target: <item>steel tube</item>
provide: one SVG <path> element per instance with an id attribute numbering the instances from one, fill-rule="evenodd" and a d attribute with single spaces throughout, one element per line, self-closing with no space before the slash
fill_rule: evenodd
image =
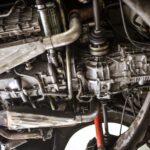
<path id="1" fill-rule="evenodd" d="M 45 97 L 46 96 L 56 96 L 63 97 L 67 97 L 67 94 L 63 93 L 58 93 L 54 92 L 56 93 L 52 92 L 47 92 L 49 93 L 43 93 Z"/>
<path id="2" fill-rule="evenodd" d="M 49 20 L 47 14 L 47 10 L 44 5 L 43 8 L 40 9 L 40 6 L 39 8 L 37 4 L 38 11 L 40 15 L 40 18 L 44 32 L 45 36 L 47 37 L 51 35 L 50 27 Z"/>
<path id="3" fill-rule="evenodd" d="M 108 120 L 107 109 L 107 104 L 102 104 L 102 105 L 103 119 L 105 131 L 105 135 L 109 135 L 109 131 L 108 122 L 107 118 Z"/>
<path id="4" fill-rule="evenodd" d="M 98 31 L 100 31 L 100 26 L 102 13 L 101 10 L 102 10 L 101 5 L 101 4 L 100 0 L 93 0 L 93 10 L 94 16 L 95 28 L 95 32 Z"/>
<path id="5" fill-rule="evenodd" d="M 93 121 L 99 112 L 99 107 L 97 104 L 93 104 L 93 105 L 90 112 L 82 115 L 80 114 L 75 115 L 73 112 L 68 113 L 57 111 L 48 111 L 36 109 L 20 110 L 16 109 L 18 110 L 4 111 L 0 112 L 1 119 L 0 124 L 2 126 L 4 126 L 11 130 L 26 129 L 32 128 L 36 128 L 55 127 L 53 128 L 62 127 L 68 127 L 79 124 Z"/>
<path id="6" fill-rule="evenodd" d="M 80 37 L 81 31 L 81 25 L 77 14 L 72 14 L 70 19 L 69 28 L 68 30 L 62 33 L 55 35 L 52 36 L 47 38 L 44 38 L 43 41 L 44 44 L 46 49 L 56 48 L 59 47 L 66 46 L 74 42 Z"/>
<path id="7" fill-rule="evenodd" d="M 71 54 L 69 53 L 71 53 L 69 48 L 67 46 L 66 51 L 66 69 L 67 79 L 67 83 L 68 87 L 67 85 L 68 89 L 68 99 L 72 99 L 73 92 L 72 91 L 72 83 L 71 70 Z"/>
<path id="8" fill-rule="evenodd" d="M 46 1 L 44 0 L 36 0 L 36 6 L 39 13 L 42 26 L 43 27 L 44 35 L 47 37 L 51 35 L 51 32 L 49 18 L 47 8 L 45 4 L 46 4 Z"/>

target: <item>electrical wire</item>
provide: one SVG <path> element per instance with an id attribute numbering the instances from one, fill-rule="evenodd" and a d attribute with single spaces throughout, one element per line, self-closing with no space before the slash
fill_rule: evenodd
<path id="1" fill-rule="evenodd" d="M 141 45 L 147 46 L 150 46 L 150 44 L 146 43 L 144 43 L 137 41 L 132 40 L 132 39 L 129 34 L 128 31 L 125 19 L 123 9 L 122 0 L 119 0 L 119 3 L 121 15 L 123 25 L 124 31 L 127 37 L 127 38 L 132 45 L 137 48 L 143 50 L 150 50 L 150 48 L 146 49 L 148 48 L 144 48 L 140 46 L 139 47 L 139 43 Z"/>
<path id="2" fill-rule="evenodd" d="M 127 38 L 132 45 L 139 49 L 141 49 L 139 46 L 134 43 L 129 34 L 127 28 L 124 16 L 123 8 L 122 4 L 122 0 L 119 0 L 119 3 L 121 15 L 123 25 L 124 31 L 127 37 Z"/>
<path id="3" fill-rule="evenodd" d="M 140 16 L 139 15 L 135 15 L 133 19 L 133 23 L 131 23 L 133 27 L 134 26 L 135 29 L 135 25 L 139 27 L 141 26 L 137 21 L 136 23 L 136 19 Z M 149 40 L 150 40 L 150 37 L 149 36 L 144 34 L 144 32 L 143 34 L 141 30 L 141 33 L 137 28 L 136 30 L 140 35 Z M 106 5 L 106 9 L 111 9 L 109 8 L 119 6 L 119 3 L 115 3 L 111 4 L 107 6 Z M 139 41 L 134 41 L 134 40 L 132 41 L 137 42 Z M 146 43 L 141 43 L 144 44 L 148 44 Z M 143 28 L 144 28 L 144 27 L 143 26 Z"/>
<path id="4" fill-rule="evenodd" d="M 123 36 L 120 32 L 118 32 L 117 28 L 116 30 L 110 19 L 108 14 L 107 13 L 108 17 L 107 15 L 107 21 L 117 35 L 118 35 L 122 38 L 128 40 L 127 37 Z M 119 6 L 120 8 L 119 3 L 113 3 L 115 4 L 111 4 L 107 6 L 106 5 L 106 9 L 110 9 L 112 7 Z M 138 44 L 140 44 L 146 46 L 150 46 L 150 44 L 142 42 L 139 42 L 132 39 L 132 41 Z M 138 31 L 138 34 L 149 40 L 150 40 L 150 36 L 149 38 L 148 36 L 143 34 L 137 30 L 135 31 Z M 148 48 L 147 50 L 149 50 Z"/>

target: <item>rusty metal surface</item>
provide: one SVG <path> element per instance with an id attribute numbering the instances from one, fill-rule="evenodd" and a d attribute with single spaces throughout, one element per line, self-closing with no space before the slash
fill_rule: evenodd
<path id="1" fill-rule="evenodd" d="M 89 8 L 75 9 L 70 12 L 70 14 L 75 13 L 79 14 L 81 21 L 85 21 L 92 18 L 93 16 L 93 8 L 91 7 L 87 7 Z"/>

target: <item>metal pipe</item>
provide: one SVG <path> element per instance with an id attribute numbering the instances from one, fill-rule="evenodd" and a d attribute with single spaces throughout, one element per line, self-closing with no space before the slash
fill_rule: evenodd
<path id="1" fill-rule="evenodd" d="M 59 93 L 55 92 L 56 93 L 52 92 L 46 92 L 48 93 L 43 93 L 44 96 L 56 96 L 63 97 L 67 97 L 67 94 L 63 93 Z"/>
<path id="2" fill-rule="evenodd" d="M 108 120 L 107 108 L 107 104 L 103 103 L 102 104 L 102 109 L 103 115 L 103 119 L 105 131 L 105 135 L 109 135 L 109 131 L 108 122 L 107 118 Z"/>
<path id="3" fill-rule="evenodd" d="M 50 27 L 48 18 L 47 14 L 47 10 L 45 6 L 43 5 L 37 5 L 38 13 L 39 11 L 41 23 L 44 31 L 45 36 L 48 37 L 50 35 L 51 35 Z"/>
<path id="4" fill-rule="evenodd" d="M 66 31 L 67 27 L 66 26 L 65 14 L 61 3 L 61 0 L 56 0 L 58 4 L 59 8 L 62 21 L 64 31 Z"/>
<path id="5" fill-rule="evenodd" d="M 71 56 L 69 47 L 66 47 L 66 69 L 67 79 L 67 83 L 68 87 L 67 85 L 68 89 L 68 99 L 72 99 L 73 94 L 72 89 L 72 83 L 71 70 Z"/>
<path id="6" fill-rule="evenodd" d="M 33 139 L 42 139 L 43 137 L 40 132 L 32 133 L 11 133 L 8 131 L 6 131 L 2 129 L 0 129 L 0 136 L 1 136 L 7 139 L 12 140 L 18 140 Z"/>
<path id="7" fill-rule="evenodd" d="M 148 0 L 123 0 L 125 4 L 126 4 L 136 13 L 140 16 L 141 16 L 141 17 L 145 22 L 146 24 L 150 26 L 150 11 L 149 7 L 150 5 L 150 1 Z"/>
<path id="8" fill-rule="evenodd" d="M 10 9 L 7 13 L 1 14 L 0 13 L 0 18 L 5 18 L 11 15 L 15 8 L 17 4 L 21 1 L 23 0 L 17 0 L 15 3 Z"/>
<path id="9" fill-rule="evenodd" d="M 0 112 L 0 125 L 6 127 L 11 130 L 25 129 L 36 128 L 55 127 L 53 128 L 60 127 L 67 127 L 83 123 L 92 122 L 99 112 L 99 107 L 97 104 L 93 104 L 93 105 L 90 112 L 82 115 L 80 114 L 75 115 L 73 112 L 67 113 L 62 112 L 58 111 L 50 111 L 35 109 L 28 109 L 23 111 L 22 109 L 20 110 L 16 109 L 18 110 L 4 111 Z"/>
<path id="10" fill-rule="evenodd" d="M 144 137 L 148 127 L 150 123 L 150 119 L 149 115 L 150 111 L 150 92 L 148 92 L 147 96 L 143 105 L 137 116 L 127 131 L 128 132 L 126 132 L 120 136 L 120 137 L 116 143 L 113 149 L 114 150 L 128 150 L 130 149 L 133 150 L 138 148 L 136 146 L 142 141 Z"/>
<path id="11" fill-rule="evenodd" d="M 91 7 L 86 7 L 88 8 L 76 9 L 72 10 L 70 13 L 70 14 L 75 13 L 76 13 L 80 15 L 80 20 L 83 21 L 81 22 L 86 21 L 92 18 L 93 18 L 93 8 Z"/>
<path id="12" fill-rule="evenodd" d="M 94 16 L 95 28 L 95 32 L 98 31 L 99 33 L 100 30 L 100 26 L 101 22 L 102 18 L 101 20 L 102 12 L 102 4 L 100 0 L 93 0 L 93 10 Z"/>
<path id="13" fill-rule="evenodd" d="M 51 35 L 51 33 L 49 19 L 47 13 L 48 15 L 47 9 L 45 5 L 45 1 L 41 0 L 36 0 L 36 6 L 39 13 L 41 22 L 44 32 L 45 36 L 47 36 L 47 37 Z"/>
<path id="14" fill-rule="evenodd" d="M 50 23 L 49 19 L 48 12 L 47 8 L 45 4 L 45 1 L 41 0 L 36 0 L 36 4 L 38 11 L 40 15 L 40 19 L 43 27 L 45 37 L 47 37 L 51 36 L 51 32 Z M 56 52 L 52 49 L 49 49 L 48 54 L 47 52 L 48 65 L 48 69 L 47 67 L 49 75 L 51 78 L 52 85 L 53 83 L 55 86 L 55 91 L 59 90 L 58 89 L 57 80 L 56 73 L 54 68 L 54 64 L 52 62 L 52 58 L 56 57 L 55 56 L 55 53 L 54 55 L 52 54 Z"/>
<path id="15" fill-rule="evenodd" d="M 46 49 L 56 48 L 59 47 L 66 46 L 74 42 L 80 37 L 81 33 L 81 26 L 78 15 L 76 14 L 72 14 L 70 18 L 69 29 L 66 31 L 62 33 L 55 35 L 54 35 L 50 37 L 44 38 L 43 41 L 44 44 Z"/>

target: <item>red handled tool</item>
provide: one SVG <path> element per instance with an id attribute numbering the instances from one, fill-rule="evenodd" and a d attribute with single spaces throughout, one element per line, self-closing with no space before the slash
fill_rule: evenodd
<path id="1" fill-rule="evenodd" d="M 100 150 L 104 149 L 103 138 L 102 124 L 102 122 L 100 114 L 99 114 L 95 117 L 94 121 L 96 133 L 96 138 L 98 150 Z"/>

